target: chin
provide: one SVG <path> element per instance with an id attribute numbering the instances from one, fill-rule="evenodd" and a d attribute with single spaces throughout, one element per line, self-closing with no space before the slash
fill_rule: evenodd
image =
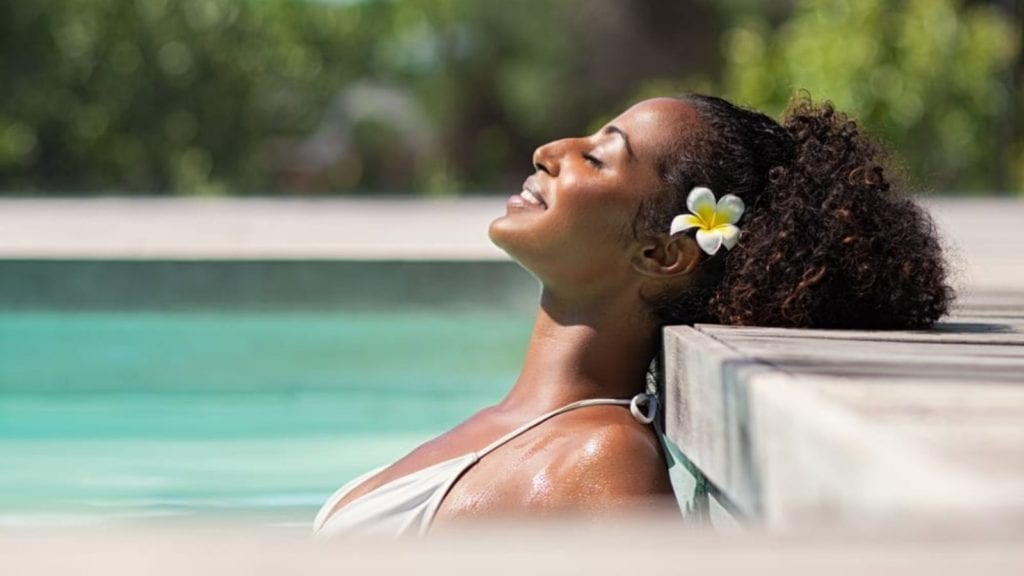
<path id="1" fill-rule="evenodd" d="M 537 245 L 537 233 L 525 226 L 523 220 L 512 215 L 502 215 L 491 222 L 488 229 L 488 237 L 495 246 L 502 250 L 527 270 L 531 270 L 531 264 L 539 253 L 544 251 Z"/>
<path id="2" fill-rule="evenodd" d="M 510 248 L 510 240 L 514 240 L 515 231 L 510 229 L 512 226 L 507 215 L 502 215 L 491 222 L 488 229 L 488 237 L 493 244 L 507 253 L 514 259 L 518 259 L 515 253 Z"/>
<path id="3" fill-rule="evenodd" d="M 488 227 L 488 236 L 492 243 L 507 254 L 522 267 L 536 277 L 541 278 L 543 270 L 550 270 L 554 264 L 552 260 L 559 253 L 558 228 L 552 226 L 552 221 L 545 217 L 547 211 L 518 209 L 514 206 L 510 206 L 506 213 L 495 218 Z"/>

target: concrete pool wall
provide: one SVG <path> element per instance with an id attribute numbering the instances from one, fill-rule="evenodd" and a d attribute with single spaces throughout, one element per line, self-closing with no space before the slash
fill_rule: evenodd
<path id="1" fill-rule="evenodd" d="M 104 310 L 186 309 L 213 310 L 342 310 L 363 311 L 407 309 L 458 310 L 497 309 L 529 315 L 534 310 L 539 294 L 539 283 L 513 262 L 492 260 L 476 261 L 391 260 L 377 261 L 278 259 L 273 260 L 77 259 L 0 259 L 0 309 Z"/>

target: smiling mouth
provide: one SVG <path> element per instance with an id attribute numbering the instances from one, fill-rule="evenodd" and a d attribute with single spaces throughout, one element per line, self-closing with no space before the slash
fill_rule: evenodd
<path id="1" fill-rule="evenodd" d="M 540 196 L 533 192 L 527 189 L 523 189 L 519 195 L 528 203 L 547 209 L 547 205 Z"/>

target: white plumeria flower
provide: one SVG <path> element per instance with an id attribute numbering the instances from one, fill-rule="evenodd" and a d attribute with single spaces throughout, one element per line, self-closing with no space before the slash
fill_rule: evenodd
<path id="1" fill-rule="evenodd" d="M 712 191 L 705 187 L 694 187 L 687 196 L 687 207 L 692 214 L 680 214 L 672 220 L 670 228 L 671 235 L 697 227 L 696 240 L 701 249 L 710 255 L 715 254 L 723 244 L 727 250 L 734 248 L 739 238 L 739 228 L 735 225 L 742 215 L 745 208 L 743 201 L 739 197 L 732 194 L 726 194 L 716 202 Z"/>

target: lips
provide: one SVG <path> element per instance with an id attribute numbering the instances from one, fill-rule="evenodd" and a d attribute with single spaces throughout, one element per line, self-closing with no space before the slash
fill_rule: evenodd
<path id="1" fill-rule="evenodd" d="M 546 208 L 546 204 L 537 196 L 533 192 L 524 189 L 520 194 L 520 198 L 521 197 L 529 203 L 541 207 Z"/>
<path id="2" fill-rule="evenodd" d="M 543 196 L 533 177 L 531 175 L 524 183 L 519 196 L 525 200 L 527 204 L 547 210 L 548 206 Z"/>

